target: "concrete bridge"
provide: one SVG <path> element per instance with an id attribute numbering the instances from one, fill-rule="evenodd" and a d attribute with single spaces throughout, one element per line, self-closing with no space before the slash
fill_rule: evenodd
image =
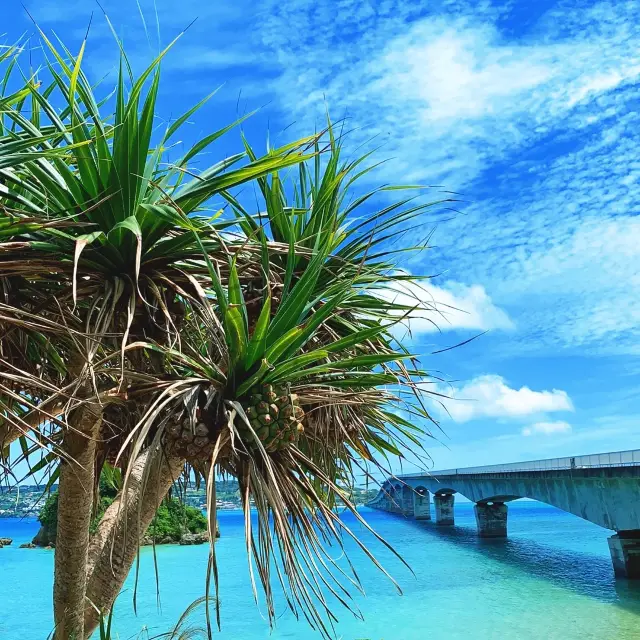
<path id="1" fill-rule="evenodd" d="M 435 506 L 435 524 L 441 526 L 454 526 L 454 497 L 457 492 L 475 503 L 474 509 L 479 537 L 502 538 L 507 536 L 508 512 L 507 502 L 521 498 L 531 498 L 548 504 L 616 532 L 608 541 L 614 569 L 617 576 L 640 579 L 640 450 L 628 451 L 507 464 L 444 470 L 421 474 L 403 475 L 387 479 L 376 497 L 368 506 L 377 509 L 425 520 L 431 520 L 431 495 Z"/>

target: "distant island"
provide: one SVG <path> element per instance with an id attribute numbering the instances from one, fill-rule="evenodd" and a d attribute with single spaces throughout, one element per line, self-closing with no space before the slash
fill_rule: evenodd
<path id="1" fill-rule="evenodd" d="M 155 516 L 141 541 L 141 545 L 166 544 L 179 544 L 183 545 L 202 544 L 209 540 L 207 519 L 200 509 L 185 504 L 175 496 L 167 496 L 157 511 Z M 40 530 L 30 543 L 24 543 L 21 547 L 33 548 L 37 547 L 54 548 L 57 541 L 58 505 L 58 491 L 53 491 L 48 496 L 38 516 Z M 112 504 L 117 495 L 117 490 L 101 483 L 100 499 L 89 530 L 92 535 L 96 532 L 106 511 Z M 219 529 L 216 524 L 216 537 L 220 537 Z"/>
<path id="2" fill-rule="evenodd" d="M 31 485 L 0 489 L 0 518 L 37 517 L 48 498 L 43 486 Z M 217 508 L 221 510 L 232 510 L 241 508 L 241 503 L 239 489 L 237 481 L 216 481 Z M 202 510 L 206 510 L 206 493 L 205 488 L 187 487 L 184 499 L 185 504 Z M 353 500 L 355 504 L 362 505 L 373 499 L 378 493 L 377 488 L 366 489 L 357 487 L 353 492 Z M 57 490 L 57 485 L 53 485 L 50 489 L 51 494 Z"/>

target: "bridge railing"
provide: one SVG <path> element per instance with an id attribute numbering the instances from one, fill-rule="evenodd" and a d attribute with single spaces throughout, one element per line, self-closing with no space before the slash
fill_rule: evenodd
<path id="1" fill-rule="evenodd" d="M 640 466 L 640 449 L 625 451 L 559 458 L 491 465 L 432 471 L 428 474 L 434 476 L 445 475 L 470 474 L 501 473 L 535 471 L 614 467 L 633 466 Z M 416 474 L 407 474 L 399 477 L 412 477 L 425 476 L 424 472 Z"/>

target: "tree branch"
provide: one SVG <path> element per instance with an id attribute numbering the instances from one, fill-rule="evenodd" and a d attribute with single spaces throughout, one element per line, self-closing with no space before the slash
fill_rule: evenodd
<path id="1" fill-rule="evenodd" d="M 5 449 L 12 443 L 29 430 L 37 429 L 46 422 L 59 417 L 63 410 L 63 405 L 59 404 L 50 410 L 45 410 L 46 403 L 42 403 L 39 407 L 20 417 L 14 416 L 9 420 L 5 417 L 3 422 L 0 425 L 0 452 Z"/>

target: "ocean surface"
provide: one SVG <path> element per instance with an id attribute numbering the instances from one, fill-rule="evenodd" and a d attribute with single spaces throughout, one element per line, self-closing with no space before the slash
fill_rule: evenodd
<path id="1" fill-rule="evenodd" d="M 364 618 L 364 622 L 336 605 L 338 638 L 349 640 L 640 640 L 640 584 L 613 579 L 607 543 L 608 531 L 546 505 L 530 501 L 519 501 L 509 505 L 509 540 L 480 541 L 476 536 L 472 504 L 456 504 L 456 527 L 450 529 L 366 509 L 361 510 L 370 524 L 386 538 L 411 566 L 414 575 L 378 543 L 371 548 L 401 586 L 403 595 L 351 544 L 347 546 L 367 593 L 354 599 Z M 171 546 L 157 548 L 161 599 L 158 604 L 152 550 L 144 549 L 141 554 L 137 616 L 132 607 L 133 582 L 131 576 L 117 603 L 113 626 L 121 639 L 150 637 L 170 630 L 186 608 L 203 593 L 208 548 Z M 13 546 L 0 549 L 0 640 L 41 640 L 52 630 L 51 605 L 53 551 L 18 549 L 18 544 L 30 540 L 38 528 L 35 520 L 0 519 L 0 537 L 14 537 Z M 217 546 L 220 573 L 222 630 L 214 635 L 222 640 L 317 640 L 320 636 L 288 612 L 280 600 L 276 628 L 272 633 L 252 597 L 244 546 L 242 513 L 219 512 L 221 538 Z M 344 516 L 349 525 L 372 542 L 352 516 Z M 192 624 L 203 623 L 203 615 L 193 614 Z"/>

